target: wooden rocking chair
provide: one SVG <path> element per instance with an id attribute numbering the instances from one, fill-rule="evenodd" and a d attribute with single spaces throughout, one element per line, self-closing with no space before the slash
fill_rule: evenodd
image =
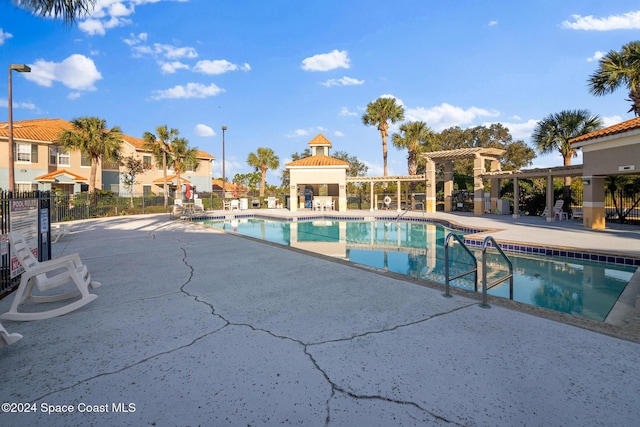
<path id="1" fill-rule="evenodd" d="M 92 281 L 86 266 L 82 262 L 78 254 L 74 254 L 42 262 L 37 260 L 20 232 L 9 232 L 9 239 L 11 247 L 25 270 L 22 274 L 20 282 L 9 311 L 0 316 L 3 319 L 20 321 L 41 320 L 63 315 L 83 306 L 97 298 L 97 295 L 89 293 L 89 287 L 96 288 L 100 286 L 99 282 Z M 23 302 L 29 300 L 40 303 L 56 302 L 78 297 L 80 298 L 64 306 L 46 311 L 34 312 L 21 312 L 17 309 Z M 42 292 L 70 283 L 73 283 L 77 289 L 67 293 L 51 295 L 33 295 L 34 284 Z"/>

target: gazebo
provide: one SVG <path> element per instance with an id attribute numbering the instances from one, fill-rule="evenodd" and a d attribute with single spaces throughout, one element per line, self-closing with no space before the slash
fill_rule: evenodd
<path id="1" fill-rule="evenodd" d="M 329 150 L 333 147 L 331 143 L 323 134 L 319 134 L 308 143 L 311 148 L 312 156 L 287 163 L 284 167 L 290 171 L 290 193 L 289 208 L 293 213 L 300 209 L 312 207 L 312 201 L 314 197 L 322 197 L 334 201 L 336 210 L 341 211 L 347 211 L 346 178 L 346 172 L 349 167 L 349 163 L 329 156 Z"/>

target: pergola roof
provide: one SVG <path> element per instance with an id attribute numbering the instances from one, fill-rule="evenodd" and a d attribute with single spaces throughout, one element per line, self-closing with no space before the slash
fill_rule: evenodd
<path id="1" fill-rule="evenodd" d="M 473 158 L 477 155 L 484 157 L 495 158 L 501 157 L 506 151 L 506 150 L 494 148 L 465 148 L 461 149 L 447 150 L 424 153 L 423 156 L 428 159 L 445 161 L 450 160 L 457 160 Z"/>
<path id="2" fill-rule="evenodd" d="M 572 166 L 568 166 L 545 168 L 537 168 L 525 170 L 498 171 L 485 173 L 480 175 L 483 179 L 492 178 L 507 179 L 514 178 L 523 179 L 528 178 L 553 177 L 576 176 L 582 175 L 583 169 L 583 165 L 574 165 Z"/>
<path id="3" fill-rule="evenodd" d="M 364 176 L 350 177 L 346 177 L 346 182 L 381 182 L 404 181 L 402 182 L 411 181 L 425 181 L 425 175 L 413 175 L 411 176 Z"/>

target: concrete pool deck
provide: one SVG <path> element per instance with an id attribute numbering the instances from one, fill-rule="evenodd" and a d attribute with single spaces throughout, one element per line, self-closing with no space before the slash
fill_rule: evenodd
<path id="1" fill-rule="evenodd" d="M 588 329 L 593 322 L 574 326 L 513 303 L 491 300 L 491 309 L 479 308 L 477 296 L 455 291 L 453 298 L 444 298 L 440 287 L 418 286 L 414 281 L 291 249 L 219 232 L 185 221 L 169 221 L 167 214 L 83 220 L 53 246 L 54 257 L 78 251 L 101 287 L 93 291 L 99 298 L 75 312 L 46 321 L 26 322 L 2 321 L 7 330 L 25 335 L 18 343 L 0 349 L 0 402 L 35 404 L 36 413 L 0 413 L 0 424 L 9 426 L 32 425 L 62 426 L 77 425 L 287 425 L 374 426 L 407 425 L 634 425 L 640 417 L 640 344 L 610 324 L 600 332 Z M 436 215 L 471 227 L 494 223 L 492 234 L 497 240 L 532 242 L 544 238 L 562 240 L 563 245 L 639 253 L 640 233 L 636 229 L 596 232 L 572 228 L 571 220 L 547 224 L 511 224 L 501 218 Z M 12 296 L 0 301 L 0 313 L 8 311 Z M 41 411 L 71 409 L 75 412 L 46 414 Z M 281 214 L 261 209 L 248 214 Z"/>

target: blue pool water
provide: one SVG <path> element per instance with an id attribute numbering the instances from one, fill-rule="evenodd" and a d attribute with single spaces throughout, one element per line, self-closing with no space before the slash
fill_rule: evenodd
<path id="1" fill-rule="evenodd" d="M 283 221 L 248 218 L 229 220 L 200 220 L 205 225 L 276 243 L 347 260 L 357 263 L 426 280 L 444 283 L 444 239 L 451 230 L 439 224 L 417 222 L 351 221 L 326 220 L 312 221 Z M 634 267 L 601 263 L 584 260 L 546 257 L 508 253 L 514 272 L 514 300 L 521 302 L 599 321 L 604 320 L 635 271 Z M 467 271 L 474 265 L 471 257 L 458 245 L 453 245 L 450 252 L 451 277 Z M 506 273 L 505 263 L 500 261 L 497 254 L 488 252 L 487 275 L 489 281 Z M 469 289 L 474 287 L 472 275 L 468 275 L 450 282 L 454 286 Z M 489 290 L 489 294 L 509 298 L 508 281 Z M 480 251 L 472 249 L 478 260 L 482 259 Z"/>

